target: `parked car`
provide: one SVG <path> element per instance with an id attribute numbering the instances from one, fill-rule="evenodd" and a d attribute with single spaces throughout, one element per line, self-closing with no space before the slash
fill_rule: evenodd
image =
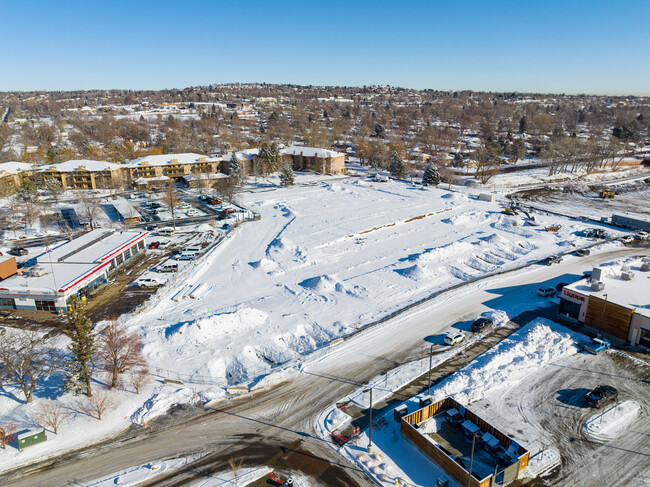
<path id="1" fill-rule="evenodd" d="M 479 332 L 489 328 L 493 326 L 493 321 L 487 318 L 483 317 L 482 317 L 480 318 L 479 318 L 473 322 L 471 328 L 472 332 Z"/>
<path id="2" fill-rule="evenodd" d="M 213 205 L 219 205 L 223 203 L 222 200 L 217 199 L 213 199 L 209 201 Z"/>
<path id="3" fill-rule="evenodd" d="M 581 257 L 585 256 L 590 255 L 590 250 L 588 249 L 580 249 L 573 252 L 574 257 L 575 256 Z"/>
<path id="4" fill-rule="evenodd" d="M 609 402 L 618 402 L 618 391 L 614 387 L 605 385 L 600 385 L 585 395 L 585 399 L 588 404 L 592 407 L 599 408 Z"/>
<path id="5" fill-rule="evenodd" d="M 162 264 L 156 268 L 157 273 L 158 272 L 176 272 L 178 269 L 178 263 L 171 261 L 169 261 Z"/>
<path id="6" fill-rule="evenodd" d="M 156 242 L 151 242 L 148 246 L 149 249 L 156 249 L 160 246 L 160 242 L 158 241 L 154 241 Z"/>
<path id="7" fill-rule="evenodd" d="M 232 208 L 227 208 L 223 210 L 224 215 L 225 214 L 231 214 L 236 212 L 236 210 Z"/>
<path id="8" fill-rule="evenodd" d="M 557 293 L 555 289 L 551 287 L 546 286 L 544 287 L 540 287 L 537 292 L 539 296 L 546 297 L 553 296 Z"/>
<path id="9" fill-rule="evenodd" d="M 453 346 L 463 341 L 465 337 L 465 334 L 461 331 L 454 331 L 447 333 L 447 334 L 444 338 L 444 343 L 450 346 Z"/>
<path id="10" fill-rule="evenodd" d="M 28 255 L 28 251 L 26 248 L 22 247 L 15 247 L 10 250 L 11 255 L 20 256 Z"/>
<path id="11" fill-rule="evenodd" d="M 549 256 L 541 261 L 542 264 L 549 266 L 553 264 L 559 263 L 563 261 L 561 256 Z"/>
<path id="12" fill-rule="evenodd" d="M 607 341 L 598 338 L 594 338 L 588 343 L 583 345 L 583 349 L 588 352 L 593 354 L 597 354 L 601 351 L 608 349 L 611 345 L 611 343 Z"/>
<path id="13" fill-rule="evenodd" d="M 643 231 L 641 231 L 634 235 L 634 239 L 637 240 L 643 241 L 644 240 L 650 240 L 650 233 Z"/>
<path id="14" fill-rule="evenodd" d="M 630 235 L 626 235 L 621 237 L 618 240 L 625 244 L 631 243 L 634 241 L 634 237 Z"/>
<path id="15" fill-rule="evenodd" d="M 142 288 L 153 288 L 161 286 L 163 283 L 155 279 L 149 278 L 140 278 L 137 282 L 138 286 Z"/>

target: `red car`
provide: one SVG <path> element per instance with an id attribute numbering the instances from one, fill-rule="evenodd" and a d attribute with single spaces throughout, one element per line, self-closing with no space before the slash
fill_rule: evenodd
<path id="1" fill-rule="evenodd" d="M 225 214 L 231 214 L 236 212 L 236 210 L 231 208 L 226 208 L 228 209 L 224 209 L 223 212 Z"/>
<path id="2" fill-rule="evenodd" d="M 148 246 L 149 249 L 157 249 L 159 247 L 160 243 L 159 241 L 154 241 L 156 242 L 151 242 Z"/>

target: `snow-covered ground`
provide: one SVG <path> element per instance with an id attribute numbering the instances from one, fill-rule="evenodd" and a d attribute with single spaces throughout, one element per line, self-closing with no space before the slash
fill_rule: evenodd
<path id="1" fill-rule="evenodd" d="M 590 420 L 585 423 L 584 429 L 586 434 L 599 441 L 607 441 L 619 435 L 636 419 L 640 409 L 639 404 L 633 401 L 625 401 L 616 404 L 593 416 Z"/>
<path id="2" fill-rule="evenodd" d="M 374 183 L 363 180 L 344 180 L 334 183 L 241 195 L 242 204 L 261 214 L 262 220 L 244 224 L 233 236 L 203 258 L 188 280 L 157 293 L 145 311 L 128 319 L 128 326 L 144 336 L 145 352 L 151 365 L 189 376 L 208 378 L 213 385 L 222 387 L 249 382 L 276 367 L 304 355 L 432 293 L 481 276 L 533 263 L 548 255 L 593 243 L 576 235 L 584 223 L 538 214 L 539 227 L 524 226 L 523 220 L 501 214 L 501 206 L 441 190 L 422 191 L 402 182 Z M 171 298 L 183 287 L 204 283 L 213 289 L 202 301 L 188 300 L 176 302 Z M 557 233 L 543 231 L 544 224 L 561 223 L 563 228 Z"/>

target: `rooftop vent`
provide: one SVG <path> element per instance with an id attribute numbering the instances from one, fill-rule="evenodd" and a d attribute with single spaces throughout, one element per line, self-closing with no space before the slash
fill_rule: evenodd
<path id="1" fill-rule="evenodd" d="M 604 290 L 605 286 L 604 282 L 600 281 L 592 281 L 591 286 L 591 290 L 594 291 L 600 291 Z"/>
<path id="2" fill-rule="evenodd" d="M 624 265 L 621 267 L 621 271 L 624 272 L 629 272 L 630 270 L 630 266 L 628 265 Z"/>
<path id="3" fill-rule="evenodd" d="M 650 271 L 650 262 L 644 262 L 641 266 L 640 270 L 643 272 L 647 272 Z"/>
<path id="4" fill-rule="evenodd" d="M 46 269 L 43 267 L 32 267 L 30 270 L 30 276 L 33 277 L 38 277 L 42 276 L 46 274 Z"/>
<path id="5" fill-rule="evenodd" d="M 627 271 L 621 273 L 621 279 L 627 281 L 629 281 L 633 279 L 635 274 L 634 273 L 633 271 Z"/>

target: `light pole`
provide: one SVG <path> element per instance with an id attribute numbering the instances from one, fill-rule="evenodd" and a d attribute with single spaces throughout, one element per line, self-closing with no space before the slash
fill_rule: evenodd
<path id="1" fill-rule="evenodd" d="M 602 336 L 602 332 L 604 317 L 606 305 L 607 304 L 608 294 L 604 294 L 605 302 L 604 300 L 603 308 L 602 312 L 601 317 L 600 327 L 598 337 L 600 337 Z"/>
<path id="2" fill-rule="evenodd" d="M 430 395 L 431 376 L 432 360 L 432 354 L 434 345 L 433 344 L 430 346 L 429 361 L 428 383 L 428 386 L 427 395 L 431 396 Z"/>
<path id="3" fill-rule="evenodd" d="M 372 403 L 372 387 L 367 389 L 363 390 L 364 393 L 370 392 L 370 406 L 369 417 L 370 421 L 369 426 L 369 441 L 367 449 L 367 452 L 370 453 L 372 452 L 372 410 L 373 412 Z"/>
<path id="4" fill-rule="evenodd" d="M 471 476 L 473 464 L 473 460 L 475 444 L 476 437 L 479 436 L 475 433 L 474 432 L 473 436 L 471 454 L 469 470 L 468 474 L 468 478 L 467 487 L 470 487 L 471 480 Z"/>

